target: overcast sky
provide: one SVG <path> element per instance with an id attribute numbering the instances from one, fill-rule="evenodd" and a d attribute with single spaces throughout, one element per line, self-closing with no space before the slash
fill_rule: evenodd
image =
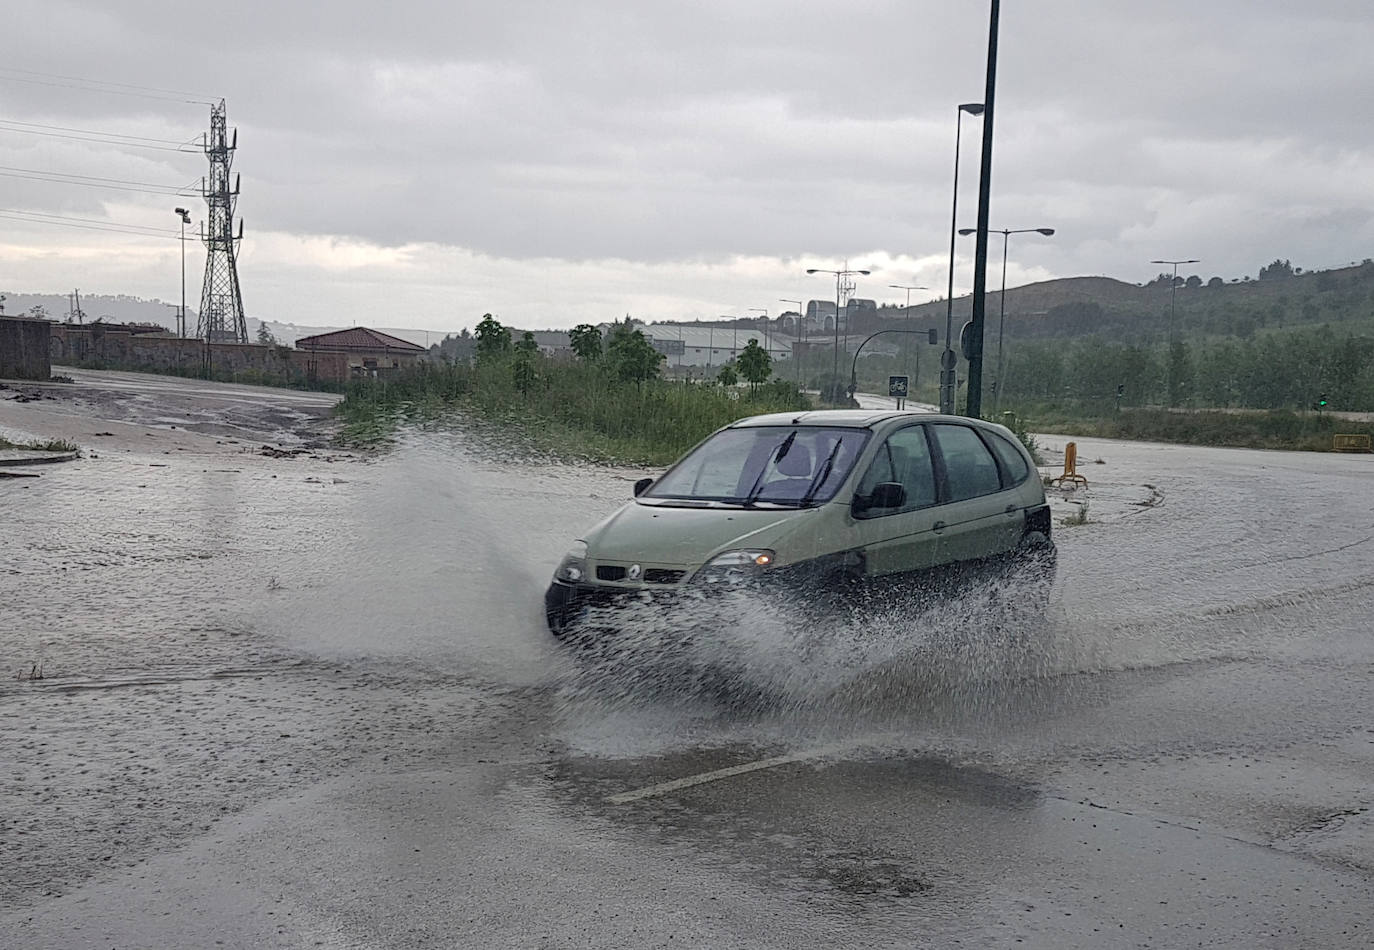
<path id="1" fill-rule="evenodd" d="M 209 101 L 223 97 L 239 141 L 233 169 L 242 174 L 240 277 L 248 316 L 314 325 L 367 324 L 449 330 L 472 325 L 488 310 L 515 327 L 562 327 L 624 316 L 672 321 L 787 309 L 778 299 L 834 298 L 834 278 L 805 276 L 805 268 L 872 268 L 856 295 L 900 304 L 906 295 L 888 284 L 928 285 L 912 302 L 943 296 L 948 274 L 956 105 L 983 99 L 989 6 L 974 0 L 595 2 L 292 3 L 239 0 L 229 6 L 134 0 L 9 0 L 0 82 L 0 292 L 127 294 L 176 301 L 181 293 L 176 204 L 204 219 L 203 200 L 32 180 L 31 169 L 184 188 L 206 173 L 204 154 L 77 140 L 90 132 L 192 143 L 208 125 Z M 1201 258 L 1181 272 L 1238 279 L 1280 256 L 1310 270 L 1343 265 L 1374 254 L 1373 11 L 1366 0 L 1104 3 L 1099 0 L 1010 0 L 1002 5 L 991 228 L 1056 228 L 1055 236 L 1012 235 L 1007 284 L 1087 274 L 1144 282 L 1160 271 L 1151 258 Z M 964 117 L 958 225 L 975 224 L 981 120 Z M 167 229 L 161 237 L 37 222 L 35 214 L 128 226 Z M 187 244 L 188 302 L 197 307 L 205 257 L 199 244 Z M 956 295 L 972 284 L 972 239 L 959 238 Z M 990 287 L 1000 280 L 1001 237 L 994 236 Z"/>

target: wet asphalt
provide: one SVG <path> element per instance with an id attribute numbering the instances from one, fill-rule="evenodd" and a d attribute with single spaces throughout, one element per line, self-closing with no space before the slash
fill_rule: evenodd
<path id="1" fill-rule="evenodd" d="M 1366 947 L 1374 943 L 1374 608 L 1374 459 L 1079 441 L 1092 478 L 1088 524 L 1059 527 L 1060 572 L 1049 625 L 1014 639 L 972 602 L 917 616 L 898 607 L 824 629 L 800 628 L 774 606 L 740 603 L 723 616 L 693 618 L 698 643 L 727 688 L 698 691 L 680 666 L 661 660 L 664 632 L 647 624 L 601 658 L 570 660 L 542 631 L 539 597 L 568 540 L 626 499 L 637 471 L 568 465 L 494 450 L 468 435 L 416 433 L 383 458 L 109 455 L 0 485 L 0 750 L 0 944 L 22 947 Z"/>

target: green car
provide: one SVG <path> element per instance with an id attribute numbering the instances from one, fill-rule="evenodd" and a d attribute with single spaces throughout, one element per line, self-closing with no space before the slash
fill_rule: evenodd
<path id="1" fill-rule="evenodd" d="M 720 429 L 693 448 L 660 477 L 636 482 L 635 499 L 588 531 L 561 560 L 545 598 L 547 621 L 556 637 L 575 635 L 591 608 L 707 594 L 713 590 L 751 588 L 811 603 L 846 603 L 878 593 L 920 597 L 939 596 L 959 587 L 1009 577 L 1027 585 L 1027 597 L 1042 603 L 1055 572 L 1050 513 L 1034 461 L 1007 428 L 981 420 L 920 412 L 860 409 L 809 411 L 749 417 Z"/>

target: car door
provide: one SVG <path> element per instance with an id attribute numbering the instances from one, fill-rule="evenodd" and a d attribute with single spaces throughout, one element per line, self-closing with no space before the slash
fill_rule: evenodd
<path id="1" fill-rule="evenodd" d="M 941 423 L 929 425 L 942 501 L 935 530 L 940 540 L 936 556 L 941 565 L 985 559 L 1013 549 L 1019 541 L 1024 525 L 1024 516 L 1014 489 L 1004 489 L 1002 472 L 995 458 L 974 427 L 955 423 Z"/>
<path id="2" fill-rule="evenodd" d="M 934 468 L 925 425 L 918 424 L 895 430 L 881 445 L 857 486 L 856 498 L 866 498 L 877 484 L 896 482 L 904 487 L 906 498 L 903 505 L 893 508 L 850 509 L 865 558 L 866 572 L 870 577 L 891 577 L 928 568 L 936 563 L 939 539 L 935 532 L 937 494 Z"/>

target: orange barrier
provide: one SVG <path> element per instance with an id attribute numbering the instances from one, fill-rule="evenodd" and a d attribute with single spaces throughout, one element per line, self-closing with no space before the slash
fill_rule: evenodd
<path id="1" fill-rule="evenodd" d="M 1069 442 L 1065 448 L 1064 474 L 1050 480 L 1050 484 L 1062 487 L 1064 482 L 1068 481 L 1075 487 L 1080 486 L 1087 487 L 1088 480 L 1076 471 L 1077 449 L 1075 442 Z"/>

